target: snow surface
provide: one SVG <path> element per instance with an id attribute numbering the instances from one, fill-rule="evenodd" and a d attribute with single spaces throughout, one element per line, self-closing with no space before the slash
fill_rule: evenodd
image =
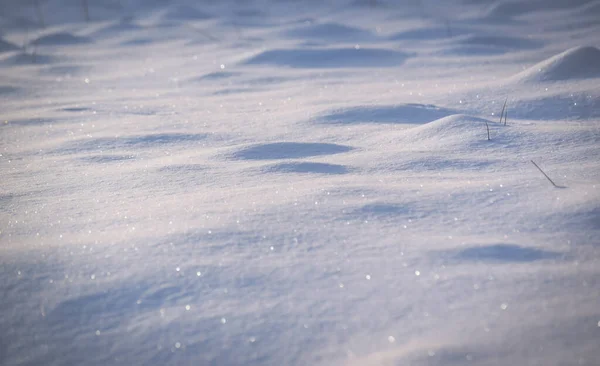
<path id="1" fill-rule="evenodd" d="M 81 0 L 0 1 L 0 169 L 0 365 L 598 365 L 600 354 L 600 1 L 584 0 L 420 0 L 236 1 L 116 0 L 88 1 L 90 22 L 86 22 Z M 553 186 L 530 161 L 534 160 L 557 185 Z M 506 100 L 507 122 L 499 120 Z"/>

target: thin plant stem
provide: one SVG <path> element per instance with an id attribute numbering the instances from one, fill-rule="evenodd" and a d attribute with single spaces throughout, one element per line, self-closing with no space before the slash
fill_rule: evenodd
<path id="1" fill-rule="evenodd" d="M 531 159 L 531 163 L 543 174 L 554 187 L 559 188 L 561 188 L 560 187 L 556 185 L 546 173 L 532 160 Z"/>
<path id="2" fill-rule="evenodd" d="M 500 121 L 498 122 L 502 123 L 502 120 L 506 106 L 508 97 L 507 99 L 506 97 L 506 99 L 503 106 L 501 113 Z"/>

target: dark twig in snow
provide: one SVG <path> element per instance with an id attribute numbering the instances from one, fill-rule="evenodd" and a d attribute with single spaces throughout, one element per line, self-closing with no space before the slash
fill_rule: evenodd
<path id="1" fill-rule="evenodd" d="M 487 131 L 487 139 L 488 141 L 491 140 L 490 136 L 490 132 L 488 123 L 486 121 L 485 123 Z"/>
<path id="2" fill-rule="evenodd" d="M 507 117 L 508 109 L 507 107 L 504 113 L 504 124 L 506 127 L 507 123 Z"/>
<path id="3" fill-rule="evenodd" d="M 546 173 L 532 160 L 531 159 L 532 164 L 543 174 L 554 187 L 559 188 L 565 188 L 557 185 L 556 185 Z"/>
<path id="4" fill-rule="evenodd" d="M 504 112 L 506 107 L 507 99 L 509 98 L 506 98 L 506 99 L 503 106 L 501 113 L 500 119 L 500 123 L 502 123 L 502 119 L 504 115 Z"/>

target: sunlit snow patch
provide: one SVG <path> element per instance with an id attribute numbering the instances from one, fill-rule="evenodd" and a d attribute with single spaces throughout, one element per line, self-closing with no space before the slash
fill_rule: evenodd
<path id="1" fill-rule="evenodd" d="M 372 106 L 359 106 L 335 110 L 317 119 L 319 122 L 328 123 L 350 124 L 357 123 L 425 123 L 457 113 L 458 111 L 433 105 L 408 103 L 407 104 Z"/>
<path id="2" fill-rule="evenodd" d="M 500 126 L 496 123 L 485 119 L 466 115 L 459 114 L 449 116 L 406 130 L 401 138 L 403 143 L 407 146 L 413 146 L 419 149 L 445 150 L 450 149 L 455 151 L 465 149 L 469 149 L 488 146 L 496 140 L 498 140 L 499 135 L 497 127 L 505 128 L 505 126 Z M 492 128 L 491 141 L 488 141 L 486 123 Z"/>
<path id="3" fill-rule="evenodd" d="M 512 77 L 510 81 L 519 82 L 534 82 L 555 81 L 590 78 L 596 78 L 600 77 L 600 51 L 597 47 L 584 46 L 582 47 L 575 47 L 547 59 L 534 65 Z"/>

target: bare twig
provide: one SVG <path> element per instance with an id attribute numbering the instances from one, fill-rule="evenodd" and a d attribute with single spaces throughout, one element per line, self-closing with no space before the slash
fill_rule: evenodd
<path id="1" fill-rule="evenodd" d="M 502 123 L 502 120 L 506 106 L 508 97 L 507 99 L 506 97 L 506 99 L 503 106 L 501 113 L 500 119 L 500 123 Z"/>
<path id="2" fill-rule="evenodd" d="M 553 186 L 557 188 L 561 188 L 560 186 L 556 185 L 546 173 L 532 160 L 531 159 L 531 163 L 544 175 Z M 562 188 L 564 188 L 563 186 Z"/>
<path id="3" fill-rule="evenodd" d="M 507 124 L 507 117 L 508 109 L 507 107 L 504 113 L 504 126 L 508 125 Z"/>
<path id="4" fill-rule="evenodd" d="M 488 126 L 487 120 L 485 123 L 487 131 L 487 139 L 488 141 L 491 140 L 490 135 L 489 124 Z"/>

